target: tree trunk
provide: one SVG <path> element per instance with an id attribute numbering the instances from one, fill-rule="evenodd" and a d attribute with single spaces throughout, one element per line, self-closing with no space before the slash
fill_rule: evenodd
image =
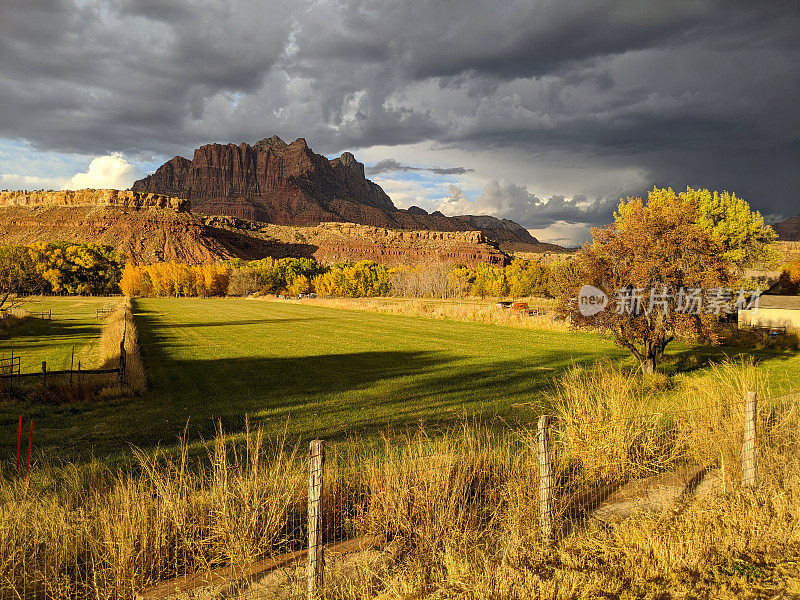
<path id="1" fill-rule="evenodd" d="M 648 341 L 644 345 L 644 350 L 643 354 L 640 358 L 640 362 L 642 373 L 645 375 L 651 375 L 655 373 L 656 361 L 659 356 L 659 352 L 660 344 Z"/>
<path id="2" fill-rule="evenodd" d="M 640 361 L 641 370 L 644 375 L 651 375 L 655 373 L 656 360 L 655 356 L 648 356 Z"/>

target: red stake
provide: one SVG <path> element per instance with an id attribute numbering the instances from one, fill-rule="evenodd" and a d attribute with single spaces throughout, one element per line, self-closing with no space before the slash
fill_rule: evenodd
<path id="1" fill-rule="evenodd" d="M 16 464 L 17 472 L 19 472 L 20 462 L 21 439 L 22 433 L 22 428 L 23 416 L 19 414 L 18 425 L 18 438 L 17 445 Z"/>
<path id="2" fill-rule="evenodd" d="M 30 427 L 29 440 L 27 458 L 27 464 L 26 477 L 28 477 L 30 473 L 30 465 L 32 445 L 33 427 L 33 418 L 30 422 Z"/>

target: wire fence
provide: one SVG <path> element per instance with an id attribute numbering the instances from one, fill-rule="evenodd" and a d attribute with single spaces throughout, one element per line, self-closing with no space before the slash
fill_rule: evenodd
<path id="1" fill-rule="evenodd" d="M 595 522 L 612 523 L 639 513 L 664 511 L 694 497 L 757 486 L 764 470 L 777 470 L 800 451 L 796 400 L 760 405 L 752 391 L 743 399 L 710 406 L 598 421 L 542 415 L 535 430 L 503 441 L 506 450 L 497 451 L 497 441 L 468 440 L 446 448 L 429 439 L 425 444 L 407 444 L 373 458 L 347 456 L 329 457 L 321 468 L 318 457 L 326 451 L 323 442 L 313 442 L 308 507 L 308 530 L 308 598 L 316 597 L 324 587 L 325 548 L 348 551 L 341 545 L 348 540 L 362 542 L 353 547 L 384 544 L 399 538 L 421 553 L 434 552 L 445 542 L 449 531 L 481 530 L 502 519 L 521 528 L 536 528 L 542 546 L 549 547 Z"/>
<path id="2" fill-rule="evenodd" d="M 42 361 L 40 372 L 21 372 L 21 356 L 12 350 L 10 357 L 0 357 L 0 396 L 12 396 L 33 388 L 50 389 L 82 388 L 84 386 L 94 387 L 124 382 L 126 369 L 127 353 L 125 345 L 127 324 L 127 307 L 123 313 L 123 329 L 119 345 L 119 355 L 116 367 L 112 367 L 88 369 L 82 366 L 81 360 L 75 360 L 75 347 L 73 346 L 69 369 L 49 369 L 47 361 Z M 98 318 L 108 318 L 115 308 L 96 309 Z M 42 314 L 41 319 L 52 319 L 52 311 L 44 311 L 40 313 L 31 313 L 35 315 Z"/>

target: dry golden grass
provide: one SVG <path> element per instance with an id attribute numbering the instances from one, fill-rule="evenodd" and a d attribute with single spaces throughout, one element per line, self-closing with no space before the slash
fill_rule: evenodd
<path id="1" fill-rule="evenodd" d="M 29 319 L 30 317 L 28 312 L 22 309 L 14 309 L 14 312 L 3 312 L 0 316 L 0 334 L 4 334 L 11 331 L 20 324 Z"/>
<path id="2" fill-rule="evenodd" d="M 100 357 L 104 368 L 115 368 L 119 365 L 120 353 L 120 342 L 123 338 L 124 331 L 126 358 L 125 381 L 128 391 L 139 394 L 146 389 L 147 381 L 142 359 L 139 348 L 137 331 L 133 317 L 130 298 L 126 298 L 122 304 L 114 308 L 108 316 L 102 330 L 99 347 Z"/>
<path id="3" fill-rule="evenodd" d="M 758 489 L 741 488 L 738 477 L 729 474 L 728 486 L 685 498 L 664 512 L 638 514 L 613 524 L 581 520 L 552 552 L 542 547 L 537 540 L 538 498 L 533 432 L 523 433 L 515 440 L 484 441 L 481 434 L 468 430 L 430 444 L 413 443 L 374 480 L 372 491 L 378 492 L 369 527 L 403 543 L 395 564 L 388 569 L 366 564 L 344 579 L 334 578 L 325 595 L 329 598 L 743 598 L 795 597 L 800 591 L 800 422 L 796 407 L 765 400 L 760 416 L 760 479 Z M 606 365 L 568 375 L 556 394 L 557 414 L 562 420 L 557 426 L 555 448 L 574 468 L 560 470 L 562 493 L 572 487 L 590 488 L 601 481 L 613 481 L 690 464 L 720 467 L 721 453 L 741 451 L 741 440 L 726 432 L 741 431 L 743 424 L 738 408 L 744 391 L 761 389 L 763 384 L 750 364 L 727 364 L 717 368 L 702 383 L 677 390 L 669 407 L 654 419 L 651 404 L 662 384 L 631 377 Z M 418 465 L 438 461 L 445 467 L 428 471 Z M 653 456 L 643 470 L 636 458 Z M 600 394 L 598 386 L 619 386 Z M 714 431 L 705 427 L 711 421 L 718 422 Z"/>
<path id="4" fill-rule="evenodd" d="M 125 472 L 112 472 L 96 463 L 84 468 L 66 467 L 50 475 L 47 471 L 36 473 L 29 483 L 24 480 L 4 478 L 0 484 L 0 500 L 3 522 L 0 533 L 0 598 L 128 598 L 154 582 L 186 572 L 200 571 L 224 564 L 244 565 L 272 551 L 295 533 L 287 529 L 288 517 L 296 510 L 306 476 L 293 454 L 279 446 L 265 447 L 261 432 L 248 432 L 238 452 L 227 444 L 223 435 L 218 436 L 206 466 L 190 466 L 186 443 L 175 456 L 138 454 L 138 468 Z M 48 481 L 48 475 L 58 478 Z"/>
<path id="5" fill-rule="evenodd" d="M 680 450 L 676 445 L 670 422 L 661 411 L 658 400 L 660 381 L 657 377 L 644 379 L 626 372 L 608 362 L 600 362 L 592 369 L 575 367 L 564 375 L 551 399 L 557 431 L 557 445 L 558 469 L 591 484 L 610 483 L 660 472 L 676 463 L 675 453 Z"/>
<path id="6" fill-rule="evenodd" d="M 538 543 L 538 481 L 535 431 L 499 431 L 470 423 L 434 438 L 422 431 L 400 438 L 387 438 L 383 448 L 364 449 L 352 442 L 329 446 L 325 479 L 326 540 L 369 534 L 379 536 L 392 551 L 392 561 L 363 560 L 328 578 L 325 598 L 686 598 L 787 597 L 800 592 L 800 417 L 795 403 L 763 400 L 760 415 L 760 481 L 757 489 L 743 489 L 732 466 L 726 488 L 683 499 L 663 513 L 639 514 L 611 525 L 580 519 L 552 551 Z M 138 454 L 138 467 L 115 473 L 97 465 L 36 472 L 30 483 L 7 477 L 0 480 L 0 591 L 1 598 L 122 598 L 159 580 L 185 572 L 203 571 L 225 564 L 240 565 L 288 547 L 303 534 L 294 526 L 304 509 L 307 480 L 307 461 L 279 440 L 268 444 L 259 432 L 249 432 L 234 446 L 218 435 L 206 461 L 190 465 L 186 443 L 176 456 Z M 687 465 L 727 468 L 741 447 L 742 416 L 737 408 L 744 391 L 764 387 L 755 370 L 747 363 L 722 365 L 697 383 L 679 384 L 665 392 L 663 381 L 644 380 L 605 364 L 566 375 L 553 396 L 559 494 L 567 494 Z M 303 597 L 302 580 L 286 585 L 285 595 Z"/>
<path id="7" fill-rule="evenodd" d="M 279 301 L 294 303 L 299 303 L 336 308 L 439 319 L 448 319 L 457 321 L 474 322 L 545 331 L 565 332 L 572 330 L 566 321 L 555 319 L 552 313 L 541 315 L 528 315 L 520 311 L 498 308 L 494 301 L 471 299 L 461 301 L 455 300 L 387 298 L 310 298 L 298 300 L 288 299 Z M 550 311 L 555 307 L 555 301 L 544 298 L 522 299 L 528 302 L 530 307 Z M 271 301 L 275 298 L 263 298 Z"/>

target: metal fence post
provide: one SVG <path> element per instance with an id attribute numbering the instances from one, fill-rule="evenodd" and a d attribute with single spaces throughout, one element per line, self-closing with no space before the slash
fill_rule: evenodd
<path id="1" fill-rule="evenodd" d="M 542 543 L 545 547 L 550 546 L 553 541 L 553 470 L 551 448 L 551 435 L 550 418 L 546 415 L 542 415 L 538 422 L 538 432 L 539 484 L 540 508 L 540 531 Z"/>
<path id="2" fill-rule="evenodd" d="M 742 449 L 742 457 L 743 487 L 756 486 L 758 481 L 757 433 L 757 394 L 754 392 L 747 392 L 745 408 L 744 441 Z"/>
<path id="3" fill-rule="evenodd" d="M 308 600 L 317 600 L 323 588 L 324 560 L 322 498 L 324 460 L 325 456 L 324 441 L 317 440 L 310 442 L 309 475 L 308 514 Z"/>

